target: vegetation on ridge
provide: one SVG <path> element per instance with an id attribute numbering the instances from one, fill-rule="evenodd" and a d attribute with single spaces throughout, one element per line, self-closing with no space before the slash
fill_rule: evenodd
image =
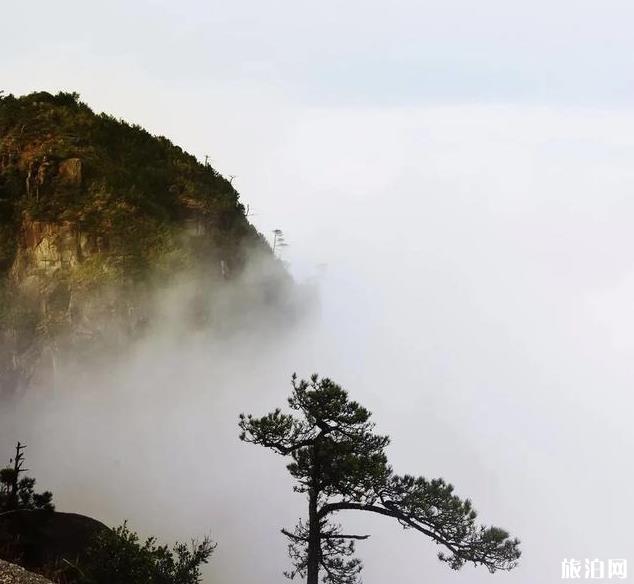
<path id="1" fill-rule="evenodd" d="M 23 476 L 26 472 L 23 466 L 25 445 L 18 442 L 14 456 L 6 467 L 0 469 L 0 514 L 20 510 L 30 510 L 53 511 L 54 507 L 52 500 L 53 496 L 51 492 L 36 493 L 34 489 L 36 481 L 33 477 Z"/>
<path id="2" fill-rule="evenodd" d="M 177 541 L 172 547 L 160 544 L 154 536 L 143 540 L 127 524 L 111 529 L 88 517 L 54 512 L 52 493 L 48 491 L 40 494 L 34 492 L 35 479 L 25 476 L 24 459 L 25 445 L 18 443 L 10 464 L 0 470 L 0 559 L 16 563 L 28 569 L 42 574 L 54 582 L 61 584 L 198 584 L 201 580 L 201 566 L 208 562 L 216 546 L 208 536 L 199 541 L 193 540 L 188 544 Z"/>
<path id="3" fill-rule="evenodd" d="M 238 243 L 263 241 L 246 217 L 235 188 L 213 168 L 201 163 L 165 138 L 153 136 L 138 125 L 131 125 L 106 114 L 96 114 L 73 93 L 52 94 L 41 92 L 17 98 L 11 95 L 0 97 L 0 270 L 9 268 L 14 257 L 19 225 L 25 213 L 34 221 L 78 223 L 83 230 L 103 239 L 105 247 L 118 251 L 123 258 L 134 257 L 141 264 L 124 266 L 131 273 L 151 260 L 154 252 L 177 246 L 171 228 L 194 216 L 203 223 L 208 237 L 203 241 L 204 251 L 221 250 L 228 262 L 239 261 Z M 60 172 L 60 162 L 77 161 L 74 167 L 69 163 Z"/>
<path id="4" fill-rule="evenodd" d="M 268 243 L 249 222 L 235 187 L 209 165 L 203 164 L 164 137 L 154 136 L 140 127 L 104 114 L 96 114 L 74 93 L 38 93 L 17 97 L 0 94 L 0 394 L 19 394 L 37 378 L 52 379 L 47 372 L 57 370 L 60 354 L 98 354 L 96 347 L 122 347 L 121 339 L 138 337 L 155 319 L 154 304 L 157 292 L 186 274 L 193 283 L 191 296 L 182 301 L 182 320 L 198 327 L 231 319 L 211 307 L 225 280 L 236 280 L 256 257 L 264 267 L 239 292 L 235 305 L 263 307 L 273 315 L 286 309 L 284 292 L 290 289 L 290 279 L 281 261 L 275 257 Z"/>

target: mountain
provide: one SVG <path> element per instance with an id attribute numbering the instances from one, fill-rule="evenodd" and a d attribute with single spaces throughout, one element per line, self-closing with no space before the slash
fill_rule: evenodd
<path id="1" fill-rule="evenodd" d="M 218 326 L 226 315 L 214 308 L 213 301 L 232 285 L 234 313 L 256 305 L 275 311 L 282 307 L 292 283 L 282 263 L 274 257 L 264 237 L 250 224 L 236 190 L 222 175 L 168 140 L 105 114 L 96 114 L 73 93 L 36 93 L 20 97 L 0 95 L 0 394 L 15 393 L 54 372 L 62 356 L 105 346 L 121 346 L 122 340 L 138 337 L 157 320 L 157 294 L 181 282 L 192 282 L 180 316 L 199 326 Z"/>

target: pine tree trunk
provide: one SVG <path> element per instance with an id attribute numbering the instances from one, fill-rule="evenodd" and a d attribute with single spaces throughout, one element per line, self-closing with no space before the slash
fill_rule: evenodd
<path id="1" fill-rule="evenodd" d="M 321 552 L 320 545 L 320 529 L 319 520 L 317 514 L 317 494 L 312 488 L 309 495 L 309 534 L 308 549 L 307 572 L 307 584 L 318 584 L 319 570 L 319 557 Z"/>

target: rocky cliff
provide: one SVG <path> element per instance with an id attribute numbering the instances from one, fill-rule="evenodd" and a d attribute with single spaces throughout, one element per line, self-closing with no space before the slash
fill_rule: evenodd
<path id="1" fill-rule="evenodd" d="M 37 93 L 22 97 L 0 96 L 0 393 L 18 393 L 39 377 L 52 374 L 61 355 L 105 343 L 118 344 L 141 333 L 156 318 L 153 299 L 158 291 L 185 277 L 196 282 L 183 313 L 197 323 L 210 323 L 219 317 L 210 308 L 209 299 L 230 282 L 236 282 L 256 260 L 259 264 L 257 282 L 252 280 L 242 302 L 276 303 L 291 284 L 282 266 L 274 258 L 266 241 L 250 224 L 234 187 L 210 166 L 201 163 L 168 140 L 104 114 L 96 114 L 74 94 Z"/>

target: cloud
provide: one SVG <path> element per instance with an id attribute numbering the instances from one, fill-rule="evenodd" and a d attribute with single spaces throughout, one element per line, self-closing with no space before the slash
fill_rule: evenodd
<path id="1" fill-rule="evenodd" d="M 20 93 L 37 89 L 78 90 L 89 104 L 164 134 L 231 175 L 263 233 L 282 227 L 291 246 L 283 253 L 300 281 L 321 274 L 321 318 L 284 332 L 252 329 L 230 339 L 163 331 L 124 360 L 69 382 L 68 391 L 0 411 L 3 443 L 20 438 L 30 443 L 29 463 L 42 486 L 54 489 L 60 507 L 87 512 L 112 523 L 129 517 L 132 526 L 169 539 L 211 532 L 220 544 L 209 573 L 226 582 L 277 582 L 287 563 L 280 527 L 292 525 L 303 509 L 278 458 L 237 443 L 236 416 L 240 411 L 264 412 L 285 402 L 290 372 L 329 374 L 375 413 L 380 431 L 392 434 L 391 456 L 397 471 L 444 476 L 481 511 L 481 519 L 505 526 L 524 540 L 525 557 L 519 569 L 496 579 L 521 584 L 557 580 L 563 557 L 628 557 L 632 514 L 623 500 L 623 485 L 631 484 L 631 387 L 633 255 L 632 214 L 634 112 L 631 107 L 632 7 L 626 1 L 511 4 L 507 2 L 290 3 L 112 2 L 96 7 L 70 1 L 5 6 L 0 73 L 3 89 Z M 374 536 L 359 546 L 367 583 L 391 581 L 489 582 L 490 576 L 477 570 L 455 575 L 434 560 L 434 546 L 383 521 L 341 517 Z"/>
<path id="2" fill-rule="evenodd" d="M 61 508 L 82 511 L 113 523 L 128 517 L 133 526 L 168 539 L 211 532 L 221 545 L 209 570 L 213 578 L 234 582 L 275 582 L 287 564 L 279 527 L 292 525 L 303 510 L 302 498 L 293 494 L 281 459 L 237 442 L 236 416 L 241 410 L 262 413 L 285 402 L 290 372 L 327 374 L 346 386 L 355 398 L 374 411 L 379 431 L 392 435 L 391 457 L 396 471 L 441 476 L 454 483 L 459 495 L 472 497 L 483 521 L 502 525 L 525 541 L 522 567 L 497 579 L 517 583 L 555 580 L 563 557 L 626 557 L 631 514 L 621 502 L 623 486 L 633 480 L 627 462 L 634 440 L 628 413 L 631 409 L 631 285 L 633 274 L 631 141 L 634 117 L 630 111 L 512 107 L 436 107 L 432 108 L 290 108 L 280 119 L 251 115 L 252 127 L 230 118 L 216 137 L 221 158 L 239 171 L 239 188 L 259 214 L 253 218 L 264 232 L 281 226 L 291 246 L 284 252 L 299 280 L 314 276 L 322 263 L 320 317 L 288 330 L 249 327 L 229 338 L 162 331 L 126 359 L 70 383 L 66 393 L 3 411 L 3 434 L 31 443 L 29 464 L 43 487 L 53 487 Z M 341 516 L 344 524 L 374 535 L 358 549 L 366 565 L 365 582 L 418 582 L 421 573 L 435 582 L 489 582 L 489 573 L 471 570 L 457 576 L 435 561 L 433 544 L 378 519 Z M 185 135 L 196 117 L 182 111 L 173 122 Z M 214 127 L 214 119 L 202 122 L 192 140 Z M 160 120 L 162 105 L 150 114 Z"/>

